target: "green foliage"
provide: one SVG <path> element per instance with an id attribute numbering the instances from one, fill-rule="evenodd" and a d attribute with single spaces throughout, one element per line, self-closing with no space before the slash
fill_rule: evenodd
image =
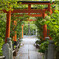
<path id="1" fill-rule="evenodd" d="M 17 30 L 16 28 L 17 33 L 17 37 L 19 38 L 23 38 L 21 37 L 22 35 L 22 30 L 23 20 L 21 23 L 18 19 L 17 26 Z"/>
<path id="2" fill-rule="evenodd" d="M 45 19 L 44 19 L 41 17 L 37 17 L 37 21 L 35 23 L 36 27 L 37 25 L 38 33 L 38 38 L 42 37 L 41 39 L 43 39 L 43 25 L 45 24 Z"/>
<path id="3" fill-rule="evenodd" d="M 20 1 L 18 0 L 0 0 L 0 10 L 4 9 L 8 11 L 11 10 L 13 11 L 13 9 L 18 9 L 19 8 L 23 9 L 28 8 L 28 5 L 22 5 L 22 2 L 17 3 L 17 1 Z M 35 9 L 37 6 L 37 9 L 43 9 L 49 6 L 47 5 L 33 5 L 31 6 Z M 57 1 L 53 2 L 58 4 L 59 2 Z M 52 4 L 52 0 L 50 1 Z M 46 0 L 42 0 L 44 1 Z M 36 0 L 36 1 L 37 1 L 38 0 Z M 10 10 L 10 8 L 11 8 L 11 9 Z"/>
<path id="4" fill-rule="evenodd" d="M 56 8 L 58 10 L 53 11 L 54 12 L 50 15 L 49 13 L 48 16 L 45 17 L 45 19 L 41 18 L 37 18 L 37 19 L 36 23 L 35 23 L 38 29 L 38 35 L 41 40 L 42 40 L 41 37 L 43 38 L 43 30 L 42 26 L 45 24 L 47 24 L 47 29 L 51 31 L 50 32 L 49 35 L 47 32 L 48 35 L 52 37 L 52 38 L 55 42 L 55 45 L 56 51 L 59 51 L 59 13 L 58 9 Z M 48 41 L 44 41 L 46 42 L 41 43 L 39 51 L 40 52 L 44 53 L 45 51 L 48 47 Z M 54 6 L 53 4 L 52 8 Z M 47 20 L 47 21 L 46 22 L 46 20 Z M 39 43 L 38 42 L 38 44 L 39 44 Z M 46 44 L 46 45 L 45 46 L 45 44 Z"/>
<path id="5" fill-rule="evenodd" d="M 48 44 L 49 44 L 48 40 L 46 41 L 45 41 L 42 43 L 41 43 L 40 47 L 39 52 L 44 53 L 45 53 L 45 52 L 48 48 Z"/>
<path id="6" fill-rule="evenodd" d="M 4 43 L 3 39 L 0 37 L 0 56 L 4 55 L 2 53 L 2 47 Z"/>
<path id="7" fill-rule="evenodd" d="M 58 44 L 54 44 L 58 47 L 55 49 L 59 50 L 57 49 L 59 46 L 58 42 L 59 44 L 59 11 L 55 10 L 57 11 L 53 11 L 55 12 L 51 14 L 52 15 L 47 17 L 49 17 L 48 20 L 46 16 L 47 21 L 45 22 L 48 26 L 48 30 L 50 30 L 50 34 L 49 34 L 55 42 L 56 43 Z"/>
<path id="8" fill-rule="evenodd" d="M 8 11 L 11 10 L 12 10 L 12 12 L 14 7 L 18 7 L 18 4 L 21 5 L 21 3 L 20 1 L 17 5 L 17 1 L 19 0 L 0 0 L 0 10 L 4 9 Z M 12 9 L 10 9 L 10 8 L 11 8 Z"/>
<path id="9" fill-rule="evenodd" d="M 38 40 L 34 43 L 39 44 L 40 44 L 44 42 L 44 40 Z"/>
<path id="10" fill-rule="evenodd" d="M 27 35 L 28 35 L 29 28 L 28 27 L 28 22 L 30 24 L 30 30 L 32 36 L 33 34 L 33 30 L 35 35 L 36 25 L 35 26 L 34 21 L 29 22 L 30 21 L 24 21 L 24 34 Z"/>
<path id="11" fill-rule="evenodd" d="M 47 5 L 41 5 L 37 4 L 39 5 L 35 4 L 31 6 L 34 8 L 35 10 L 35 8 L 39 9 L 43 9 L 49 6 Z"/>
<path id="12" fill-rule="evenodd" d="M 48 30 L 50 30 L 50 34 L 49 34 L 53 39 L 55 41 L 55 44 L 57 47 L 59 47 L 59 37 L 58 37 L 59 36 L 59 11 L 56 10 L 53 14 L 46 17 L 45 19 L 38 17 L 37 20 L 35 23 L 36 25 L 38 30 L 38 37 L 42 37 L 41 39 L 43 38 L 43 33 L 42 32 L 43 32 L 43 27 L 42 27 L 44 24 L 47 24 L 48 25 Z M 24 16 L 24 17 L 16 17 L 14 15 L 16 15 L 16 14 L 13 15 L 11 19 L 13 19 L 11 20 L 11 38 L 12 38 L 12 36 L 14 36 L 15 33 L 14 32 L 17 31 L 17 37 L 19 38 L 19 37 L 21 37 L 21 25 L 24 24 L 23 20 L 27 20 L 28 19 L 28 16 Z M 14 9 L 20 8 L 23 9 L 24 8 L 25 9 L 25 8 L 28 8 L 28 5 L 22 5 L 22 2 L 21 2 L 17 4 L 17 2 L 18 0 L 0 0 L 0 10 L 2 10 L 5 9 L 6 11 L 12 10 L 13 11 L 13 7 Z M 1 14 L 2 12 L 0 11 L 0 55 L 2 55 L 2 45 L 4 44 L 4 39 L 5 39 L 5 32 L 6 32 L 6 14 L 3 13 L 3 14 Z M 48 6 L 47 5 L 32 5 L 32 6 L 35 9 L 35 7 L 37 7 L 37 9 L 42 9 Z M 44 52 L 45 51 L 45 47 L 47 46 L 45 44 L 47 44 L 47 42 L 45 42 L 41 44 L 41 48 L 42 48 L 42 50 L 41 51 Z M 56 1 L 54 5 L 51 5 L 52 6 L 52 9 L 53 7 L 55 5 L 57 7 L 53 9 L 58 9 L 58 7 L 59 7 L 58 4 L 59 4 L 59 2 Z M 16 26 L 13 23 L 14 20 L 17 21 L 17 26 Z M 36 28 L 31 26 L 31 29 L 32 29 L 31 31 L 33 30 L 33 28 Z M 58 48 L 55 49 L 59 50 Z M 13 28 L 15 28 L 13 29 Z M 39 36 L 39 35 L 41 35 Z M 45 0 L 44 0 L 45 1 Z M 52 0 L 51 0 L 52 1 Z M 11 8 L 11 9 L 10 9 Z M 18 20 L 17 20 L 18 19 Z M 45 20 L 46 19 L 46 20 Z M 46 21 L 47 20 L 47 21 Z M 44 50 L 43 49 L 44 49 Z"/>
<path id="13" fill-rule="evenodd" d="M 11 14 L 13 15 L 11 18 L 11 37 L 12 39 L 15 34 L 15 30 L 17 32 L 16 35 L 17 33 L 17 38 L 21 38 L 22 32 L 22 25 L 24 24 L 24 20 L 27 20 L 28 16 L 26 15 L 22 16 L 24 17 L 19 16 L 21 17 L 17 17 L 18 13 Z M 14 21 L 16 21 L 16 25 L 15 26 Z"/>
<path id="14" fill-rule="evenodd" d="M 45 19 L 48 20 L 43 22 L 43 24 L 42 24 L 42 20 L 40 21 L 41 22 L 40 25 L 44 25 L 44 24 L 47 24 L 47 29 L 50 30 L 50 33 L 48 35 L 51 36 L 52 38 L 55 41 L 55 45 L 56 47 L 55 47 L 57 51 L 59 51 L 59 11 L 56 10 L 56 11 L 54 11 L 54 13 L 51 14 L 52 14 L 45 17 Z M 39 52 L 43 52 L 44 53 L 46 49 L 49 47 L 46 47 L 46 45 L 48 46 L 47 43 L 48 43 L 46 40 L 45 42 L 41 43 Z M 39 24 L 39 22 L 36 23 L 36 25 L 37 25 L 38 29 L 40 30 L 41 27 L 38 25 Z M 43 31 L 41 30 L 40 33 Z M 40 35 L 41 36 L 41 34 Z M 43 19 L 44 20 L 44 19 Z M 46 44 L 46 45 L 45 44 Z"/>
<path id="15" fill-rule="evenodd" d="M 5 21 L 6 17 L 5 14 L 0 14 L 0 55 L 2 55 L 2 46 L 4 43 L 5 37 L 6 25 L 6 19 Z"/>
<path id="16" fill-rule="evenodd" d="M 57 39 L 55 38 L 58 36 L 59 32 L 59 11 L 55 11 L 55 13 L 53 13 L 50 17 L 49 15 L 50 18 L 45 22 L 48 26 L 48 28 L 50 31 L 50 37 L 51 35 L 53 39 Z M 57 38 L 58 40 L 59 38 Z M 47 19 L 47 18 L 46 17 L 46 19 Z"/>

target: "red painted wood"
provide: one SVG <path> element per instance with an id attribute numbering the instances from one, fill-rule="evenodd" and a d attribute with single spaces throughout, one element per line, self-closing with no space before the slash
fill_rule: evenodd
<path id="1" fill-rule="evenodd" d="M 1 10 L 5 13 L 9 13 L 5 10 Z"/>
<path id="2" fill-rule="evenodd" d="M 42 13 L 48 11 L 48 9 L 42 9 L 44 10 L 38 9 L 32 9 L 28 8 L 31 10 L 26 9 L 20 10 L 22 9 L 16 9 L 11 12 L 12 13 Z M 5 14 L 6 12 L 7 14 L 7 11 L 3 10 Z"/>
<path id="3" fill-rule="evenodd" d="M 48 11 L 51 13 L 52 13 L 51 8 L 51 4 L 49 3 L 21 3 L 24 4 L 28 4 L 28 9 L 27 9 L 20 10 L 22 9 L 16 9 L 11 12 L 12 11 L 6 12 L 8 11 L 4 10 L 3 9 L 4 13 L 7 13 L 7 18 L 6 31 L 6 35 L 5 44 L 7 42 L 7 38 L 11 37 L 10 36 L 10 23 L 11 17 L 11 13 L 42 13 L 40 14 L 44 13 L 43 15 L 30 15 L 33 16 L 39 17 L 42 16 L 40 17 L 44 16 L 42 17 L 45 18 L 45 12 Z M 43 4 L 44 6 L 44 4 L 48 5 L 48 9 L 42 9 L 44 10 L 38 9 L 31 9 L 31 4 Z M 43 27 L 44 41 L 46 36 L 47 38 L 47 26 L 46 23 Z"/>
<path id="4" fill-rule="evenodd" d="M 15 31 L 14 41 L 17 41 L 17 32 Z"/>
<path id="5" fill-rule="evenodd" d="M 23 26 L 25 25 L 22 25 L 22 39 L 23 37 Z"/>
<path id="6" fill-rule="evenodd" d="M 31 9 L 31 4 L 28 4 L 28 11 L 32 10 Z M 30 15 L 30 12 L 28 12 L 28 15 Z"/>
<path id="7" fill-rule="evenodd" d="M 26 21 L 35 21 L 37 20 L 30 19 L 28 20 Z"/>
<path id="8" fill-rule="evenodd" d="M 27 15 L 34 17 L 42 17 L 42 14 L 24 14 Z M 20 15 L 15 15 L 15 17 L 24 16 L 23 14 L 18 14 Z M 12 14 L 12 16 L 13 16 L 13 15 Z"/>
<path id="9" fill-rule="evenodd" d="M 43 25 L 43 29 L 44 41 L 46 36 L 47 38 L 47 25 L 45 25 L 47 24 Z M 43 14 L 43 18 L 45 18 L 46 14 L 44 12 Z"/>
<path id="10" fill-rule="evenodd" d="M 48 6 L 48 11 L 50 12 L 50 16 L 52 13 L 51 6 L 50 2 Z M 48 36 L 50 37 L 50 40 L 52 40 L 52 38 L 49 34 Z M 48 35 L 50 32 L 50 30 L 48 30 Z"/>
<path id="11" fill-rule="evenodd" d="M 8 11 L 7 15 L 7 19 L 6 28 L 6 32 L 5 43 L 7 42 L 7 38 L 11 37 L 10 36 L 10 27 L 11 15 L 11 11 Z"/>
<path id="12" fill-rule="evenodd" d="M 29 10 L 25 9 L 21 10 L 20 9 L 16 9 L 15 11 L 14 9 L 12 13 L 42 13 L 48 11 L 48 9 L 42 9 L 44 10 L 38 9 L 33 9 Z"/>
<path id="13" fill-rule="evenodd" d="M 15 35 L 13 37 L 13 41 L 17 41 L 17 32 L 15 30 Z M 17 23 L 14 19 L 14 24 L 16 28 Z"/>
<path id="14" fill-rule="evenodd" d="M 28 10 L 31 10 L 31 4 L 28 4 Z"/>
<path id="15" fill-rule="evenodd" d="M 48 6 L 48 10 L 50 13 L 51 15 L 52 13 L 51 4 L 49 2 Z"/>
<path id="16" fill-rule="evenodd" d="M 43 25 L 43 29 L 44 41 L 46 36 L 47 38 L 47 25 L 45 25 L 47 24 Z"/>

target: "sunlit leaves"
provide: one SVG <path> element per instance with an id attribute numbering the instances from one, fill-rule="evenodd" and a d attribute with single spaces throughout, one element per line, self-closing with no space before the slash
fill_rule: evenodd
<path id="1" fill-rule="evenodd" d="M 44 42 L 40 44 L 40 47 L 39 52 L 45 53 L 45 52 L 48 48 L 49 41 L 48 43 L 48 41 L 44 41 Z"/>
<path id="2" fill-rule="evenodd" d="M 14 6 L 17 6 L 17 1 L 19 0 L 0 0 L 0 10 L 4 9 L 8 11 L 10 10 L 9 8 L 11 7 L 11 10 L 12 10 Z"/>
<path id="3" fill-rule="evenodd" d="M 2 55 L 2 46 L 4 43 L 5 36 L 6 26 L 6 19 L 5 21 L 6 17 L 5 14 L 0 14 L 0 55 Z"/>
<path id="4" fill-rule="evenodd" d="M 46 23 L 48 26 L 49 31 L 50 29 L 50 34 L 53 39 L 58 42 L 59 42 L 58 40 L 59 40 L 58 36 L 59 38 L 58 33 L 59 35 L 59 11 L 57 10 L 55 10 L 54 13 L 51 14 L 50 19 L 45 18 L 47 19 Z"/>

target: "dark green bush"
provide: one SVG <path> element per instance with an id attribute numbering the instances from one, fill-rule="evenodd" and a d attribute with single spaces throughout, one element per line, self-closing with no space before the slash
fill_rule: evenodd
<path id="1" fill-rule="evenodd" d="M 49 44 L 48 40 L 46 41 L 45 41 L 42 43 L 41 43 L 40 47 L 39 52 L 44 53 L 46 52 L 44 51 L 48 49 L 48 44 Z"/>

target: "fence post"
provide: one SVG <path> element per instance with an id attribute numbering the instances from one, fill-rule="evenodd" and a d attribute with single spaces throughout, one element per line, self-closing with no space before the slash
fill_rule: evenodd
<path id="1" fill-rule="evenodd" d="M 6 42 L 3 46 L 2 51 L 3 49 L 3 56 L 5 56 L 5 59 L 10 59 L 10 53 L 9 44 L 7 43 Z"/>
<path id="2" fill-rule="evenodd" d="M 12 49 L 13 51 L 12 46 L 12 42 L 10 38 L 7 38 L 7 43 L 4 44 L 2 50 L 3 50 L 3 54 L 5 57 L 5 59 L 13 59 L 13 56 Z"/>
<path id="3" fill-rule="evenodd" d="M 51 40 L 49 40 L 48 51 L 48 59 L 54 59 L 54 42 Z"/>
<path id="4" fill-rule="evenodd" d="M 48 50 L 46 49 L 44 57 L 44 59 L 47 59 L 48 54 Z M 45 40 L 49 40 L 50 38 L 49 37 L 45 37 Z"/>
<path id="5" fill-rule="evenodd" d="M 12 50 L 13 52 L 12 43 L 11 38 L 7 38 L 7 43 L 9 44 L 10 52 L 10 59 L 13 59 L 13 55 Z"/>

